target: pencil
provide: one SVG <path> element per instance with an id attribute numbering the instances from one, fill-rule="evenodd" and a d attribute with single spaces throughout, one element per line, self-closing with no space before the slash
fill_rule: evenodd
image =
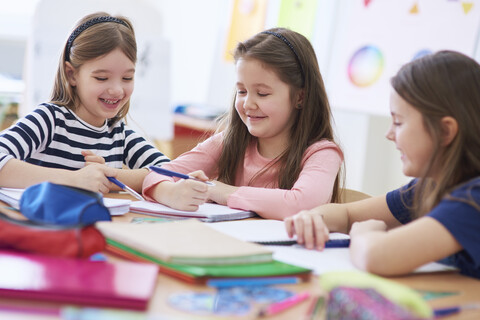
<path id="1" fill-rule="evenodd" d="M 312 302 L 306 314 L 305 319 L 306 320 L 313 320 L 317 318 L 320 314 L 325 302 L 325 298 L 322 296 L 315 296 L 312 300 Z"/>

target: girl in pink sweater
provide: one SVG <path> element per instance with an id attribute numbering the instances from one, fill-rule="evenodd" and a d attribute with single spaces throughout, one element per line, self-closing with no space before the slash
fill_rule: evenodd
<path id="1" fill-rule="evenodd" d="M 214 179 L 214 187 L 192 179 L 181 180 L 150 172 L 144 180 L 143 191 L 145 197 L 176 209 L 194 211 L 207 200 L 234 208 L 250 210 L 265 218 L 280 220 L 294 214 L 300 210 L 339 200 L 339 177 L 343 159 L 342 151 L 334 141 L 329 104 L 313 47 L 303 35 L 287 29 L 276 28 L 262 32 L 243 42 L 239 43 L 234 52 L 237 78 L 235 99 L 231 110 L 223 119 L 219 132 L 169 163 L 163 164 L 163 168 L 193 176 L 200 180 Z"/>

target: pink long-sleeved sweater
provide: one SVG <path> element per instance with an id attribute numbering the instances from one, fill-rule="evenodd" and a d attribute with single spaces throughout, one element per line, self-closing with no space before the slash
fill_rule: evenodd
<path id="1" fill-rule="evenodd" d="M 303 168 L 296 182 L 290 190 L 278 189 L 277 184 L 278 171 L 273 168 L 257 178 L 252 182 L 252 178 L 273 160 L 265 158 L 258 153 L 257 144 L 253 143 L 247 148 L 243 165 L 237 169 L 235 186 L 239 187 L 237 191 L 230 195 L 227 201 L 228 206 L 234 208 L 253 211 L 264 218 L 280 220 L 305 209 L 310 209 L 316 206 L 330 202 L 334 182 L 343 160 L 343 154 L 337 145 L 327 140 L 322 140 L 311 145 L 305 152 L 303 159 Z M 174 160 L 161 166 L 164 168 L 186 174 L 198 170 L 203 170 L 209 178 L 215 178 L 217 174 L 217 163 L 220 156 L 222 145 L 222 133 L 213 136 L 198 145 L 190 151 L 183 154 Z M 160 182 L 167 180 L 173 181 L 176 179 L 150 172 L 143 182 L 143 193 L 148 200 L 153 200 L 149 194 L 152 188 Z"/>

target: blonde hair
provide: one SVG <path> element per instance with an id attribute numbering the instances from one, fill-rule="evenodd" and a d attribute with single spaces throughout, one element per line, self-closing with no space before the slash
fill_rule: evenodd
<path id="1" fill-rule="evenodd" d="M 68 81 L 65 65 L 66 61 L 70 62 L 74 68 L 78 68 L 88 61 L 104 55 L 118 48 L 135 64 L 137 60 L 137 48 L 134 30 L 132 24 L 127 18 L 120 16 L 114 17 L 104 12 L 99 12 L 85 16 L 77 23 L 71 36 L 66 43 L 62 54 L 60 58 L 50 102 L 64 106 L 74 111 L 78 105 L 78 97 L 76 92 L 76 88 L 71 86 Z M 113 124 L 119 120 L 125 118 L 128 112 L 130 105 L 129 99 L 114 118 L 110 119 L 109 123 Z M 99 23 L 91 24 L 91 22 L 102 18 L 107 16 L 107 23 Z M 114 22 L 117 18 L 119 22 Z"/>

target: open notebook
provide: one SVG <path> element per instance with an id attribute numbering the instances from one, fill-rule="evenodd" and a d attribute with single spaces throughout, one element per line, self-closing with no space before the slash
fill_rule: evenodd
<path id="1" fill-rule="evenodd" d="M 122 215 L 128 212 L 130 208 L 131 200 L 125 199 L 103 198 L 104 204 L 108 209 L 112 216 L 118 215 Z M 5 188 L 0 188 L 0 200 L 6 203 L 10 206 L 18 210 L 19 210 L 19 204 L 21 196 L 25 189 Z"/>
<path id="2" fill-rule="evenodd" d="M 207 225 L 214 229 L 244 241 L 253 242 L 266 245 L 291 245 L 296 243 L 296 236 L 290 238 L 287 233 L 285 227 L 284 222 L 276 220 L 257 219 L 255 220 L 231 221 L 215 223 Z M 330 233 L 330 240 L 336 241 L 337 240 L 348 240 L 350 236 L 340 233 Z"/>
<path id="3" fill-rule="evenodd" d="M 269 244 L 268 248 L 274 251 L 273 258 L 277 261 L 306 268 L 313 270 L 315 274 L 322 274 L 326 272 L 333 271 L 358 270 L 353 264 L 350 259 L 348 247 L 337 247 L 333 246 L 328 249 L 321 251 L 307 249 L 299 245 L 295 245 L 297 237 L 289 238 L 284 225 L 284 221 L 270 220 L 258 220 L 253 220 L 221 222 L 213 224 L 205 224 L 209 227 L 218 231 L 226 233 L 241 240 L 265 244 Z M 418 268 L 414 273 L 421 272 L 451 271 L 455 268 L 438 263 L 432 262 Z M 340 233 L 330 233 L 330 241 L 343 241 L 350 236 Z M 289 246 L 285 246 L 285 244 L 293 244 Z"/>
<path id="4" fill-rule="evenodd" d="M 130 208 L 131 212 L 157 216 L 172 216 L 190 218 L 196 218 L 205 222 L 213 222 L 220 221 L 244 219 L 256 216 L 254 212 L 237 209 L 233 209 L 229 207 L 212 203 L 205 203 L 201 205 L 197 211 L 188 211 L 176 210 L 162 204 L 146 201 L 132 201 Z"/>

